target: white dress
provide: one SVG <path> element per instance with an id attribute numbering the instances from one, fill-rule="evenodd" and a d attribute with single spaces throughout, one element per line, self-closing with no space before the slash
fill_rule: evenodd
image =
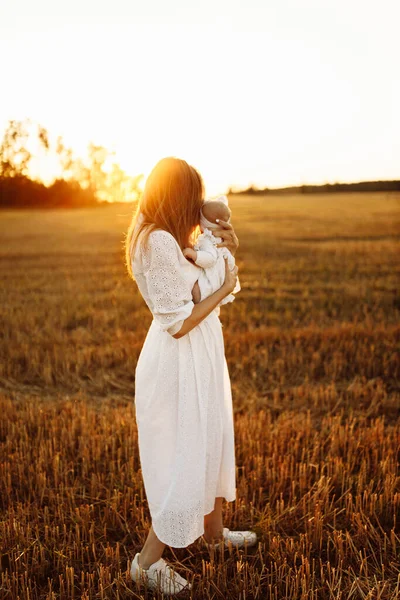
<path id="1" fill-rule="evenodd" d="M 192 289 L 201 269 L 185 258 L 175 238 L 167 231 L 157 230 L 150 233 L 147 251 L 138 243 L 132 261 L 132 267 L 139 290 L 153 315 L 153 319 L 144 342 L 135 371 L 135 408 L 138 431 L 139 454 L 143 479 L 154 531 L 160 540 L 171 547 L 187 547 L 204 533 L 204 515 L 213 511 L 216 497 L 222 496 L 228 501 L 236 500 L 236 481 L 233 412 L 230 380 L 224 350 L 222 327 L 217 308 L 188 333 L 177 340 L 173 336 L 193 310 Z"/>

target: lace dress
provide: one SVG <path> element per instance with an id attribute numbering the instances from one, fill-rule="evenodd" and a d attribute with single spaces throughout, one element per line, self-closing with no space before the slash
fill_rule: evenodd
<path id="1" fill-rule="evenodd" d="M 213 311 L 196 327 L 178 340 L 173 337 L 193 310 L 192 289 L 201 269 L 186 259 L 174 237 L 163 229 L 150 232 L 147 250 L 138 242 L 132 261 L 132 267 L 139 290 L 153 315 L 137 364 L 135 374 L 135 408 L 138 431 L 139 454 L 143 479 L 154 531 L 160 540 L 171 547 L 186 547 L 204 533 L 204 515 L 213 511 L 216 496 L 220 496 L 231 502 L 236 499 L 235 459 L 233 413 L 230 380 L 224 350 L 224 342 L 218 307 Z"/>

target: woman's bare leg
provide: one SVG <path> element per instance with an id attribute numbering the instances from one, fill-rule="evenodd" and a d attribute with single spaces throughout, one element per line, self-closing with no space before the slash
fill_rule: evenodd
<path id="1" fill-rule="evenodd" d="M 214 509 L 211 513 L 204 515 L 204 537 L 208 543 L 212 543 L 212 541 L 217 542 L 221 540 L 223 531 L 222 504 L 223 498 L 218 496 L 215 500 Z M 152 564 L 160 559 L 166 546 L 167 545 L 159 540 L 151 526 L 145 543 L 140 553 L 139 560 L 139 564 L 142 568 L 147 569 Z"/>
<path id="2" fill-rule="evenodd" d="M 151 526 L 145 543 L 140 553 L 139 560 L 138 559 L 139 564 L 142 568 L 146 569 L 152 564 L 161 558 L 163 552 L 165 548 L 166 544 L 165 544 L 159 540 L 154 531 L 152 526 Z"/>
<path id="3" fill-rule="evenodd" d="M 223 499 L 222 497 L 218 497 L 215 499 L 214 510 L 210 513 L 204 516 L 204 537 L 207 543 L 212 543 L 214 538 L 214 544 L 222 540 L 223 530 L 222 503 Z"/>

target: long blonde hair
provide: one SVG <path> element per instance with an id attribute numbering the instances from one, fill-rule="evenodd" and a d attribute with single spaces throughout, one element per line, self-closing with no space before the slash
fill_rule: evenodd
<path id="1" fill-rule="evenodd" d="M 144 190 L 134 213 L 125 238 L 125 263 L 130 276 L 134 279 L 131 263 L 139 236 L 143 230 L 141 243 L 146 245 L 150 232 L 156 229 L 162 229 L 172 234 L 182 250 L 190 245 L 191 236 L 199 225 L 201 206 L 204 200 L 204 184 L 202 178 L 196 169 L 183 160 L 173 157 L 162 158 L 155 166 L 147 179 Z M 136 227 L 140 215 L 142 215 L 141 223 Z"/>

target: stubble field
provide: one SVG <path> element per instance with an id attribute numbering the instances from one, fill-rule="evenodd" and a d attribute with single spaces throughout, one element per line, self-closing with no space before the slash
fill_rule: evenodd
<path id="1" fill-rule="evenodd" d="M 232 529 L 254 529 L 259 535 L 259 547 L 211 554 L 197 541 L 186 549 L 167 548 L 163 556 L 193 583 L 192 599 L 344 600 L 400 598 L 400 291 L 400 194 L 353 194 L 230 197 L 234 225 L 240 241 L 237 258 L 242 289 L 233 303 L 220 310 L 233 393 L 237 472 L 237 501 L 225 504 L 225 525 Z M 153 598 L 153 593 L 139 592 L 129 578 L 129 563 L 142 546 L 151 523 L 140 470 L 134 409 L 134 375 L 136 362 L 152 317 L 124 268 L 123 241 L 133 207 L 118 205 L 95 209 L 0 212 L 0 543 L 1 565 L 0 597 L 15 600 L 42 600 Z"/>

